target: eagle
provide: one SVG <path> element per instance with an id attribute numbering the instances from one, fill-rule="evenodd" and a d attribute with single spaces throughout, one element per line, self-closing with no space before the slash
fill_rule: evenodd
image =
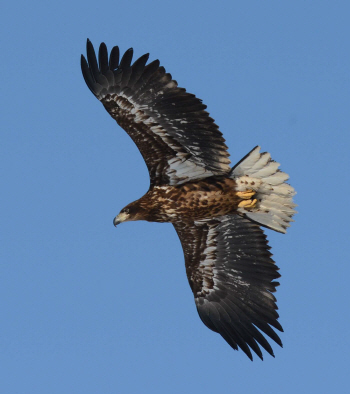
<path id="1" fill-rule="evenodd" d="M 200 99 L 180 86 L 156 59 L 148 64 L 149 54 L 144 54 L 132 64 L 133 48 L 128 49 L 121 58 L 118 46 L 113 47 L 109 55 L 105 43 L 101 43 L 97 59 L 92 43 L 87 39 L 87 60 L 81 54 L 81 70 L 87 86 L 121 128 L 125 130 L 137 146 L 146 164 L 150 179 L 149 189 L 145 195 L 123 208 L 113 221 L 115 226 L 127 221 L 141 220 L 172 223 L 179 237 L 183 249 L 187 278 L 193 294 L 199 317 L 208 328 L 220 334 L 233 349 L 240 349 L 253 361 L 252 351 L 263 360 L 261 347 L 274 357 L 274 352 L 266 336 L 282 347 L 282 343 L 275 330 L 284 331 L 278 320 L 276 300 L 274 294 L 279 283 L 275 280 L 281 276 L 273 259 L 263 227 L 282 233 L 289 227 L 296 206 L 293 202 L 294 188 L 285 182 L 290 177 L 279 169 L 279 163 L 275 162 L 267 152 L 261 153 L 258 145 L 234 166 L 230 166 L 229 154 L 222 134 Z"/>

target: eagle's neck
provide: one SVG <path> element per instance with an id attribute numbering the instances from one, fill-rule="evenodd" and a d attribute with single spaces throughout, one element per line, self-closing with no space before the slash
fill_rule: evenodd
<path id="1" fill-rule="evenodd" d="M 161 203 L 153 193 L 149 192 L 144 195 L 144 196 L 130 204 L 129 205 L 134 213 L 133 215 L 135 219 L 133 220 L 143 220 L 153 222 L 167 222 L 169 221 L 166 215 L 162 214 L 162 210 Z"/>

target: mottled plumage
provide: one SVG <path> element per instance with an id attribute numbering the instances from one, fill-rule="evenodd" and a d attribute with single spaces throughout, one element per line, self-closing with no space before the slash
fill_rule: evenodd
<path id="1" fill-rule="evenodd" d="M 102 103 L 108 112 L 129 135 L 138 147 L 147 165 L 150 177 L 150 188 L 144 196 L 123 208 L 114 220 L 115 225 L 125 221 L 142 220 L 173 223 L 180 239 L 184 252 L 187 277 L 194 295 L 199 316 L 206 326 L 219 333 L 235 350 L 239 347 L 252 359 L 251 349 L 262 359 L 260 345 L 273 356 L 272 349 L 262 332 L 282 346 L 280 339 L 272 328 L 282 331 L 278 319 L 276 300 L 273 294 L 277 285 L 278 269 L 271 257 L 270 248 L 260 225 L 284 233 L 292 220 L 295 204 L 291 201 L 295 190 L 285 182 L 289 176 L 278 169 L 279 163 L 274 162 L 268 153 L 261 153 L 257 146 L 232 169 L 224 139 L 216 124 L 206 111 L 202 101 L 178 86 L 157 60 L 147 64 L 148 54 L 141 57 L 132 64 L 133 49 L 129 49 L 119 61 L 119 48 L 114 46 L 108 59 L 106 44 L 102 43 L 99 50 L 98 63 L 92 44 L 87 40 L 87 60 L 82 55 L 81 64 L 84 78 L 91 91 Z"/>

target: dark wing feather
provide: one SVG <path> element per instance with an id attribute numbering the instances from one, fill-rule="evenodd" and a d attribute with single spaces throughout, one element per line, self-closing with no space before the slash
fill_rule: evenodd
<path id="1" fill-rule="evenodd" d="M 227 215 L 221 217 L 174 225 L 181 241 L 184 252 L 187 276 L 194 295 L 197 308 L 200 317 L 204 324 L 212 330 L 221 334 L 226 341 L 235 349 L 239 347 L 252 359 L 251 348 L 262 360 L 263 356 L 259 344 L 273 357 L 273 350 L 261 331 L 282 346 L 280 339 L 271 326 L 278 330 L 283 331 L 277 320 L 278 316 L 276 303 L 273 294 L 278 283 L 273 281 L 279 277 L 278 268 L 272 259 L 266 237 L 261 228 L 250 221 L 237 215 Z"/>
<path id="2" fill-rule="evenodd" d="M 109 113 L 130 136 L 139 148 L 148 168 L 152 185 L 179 184 L 192 180 L 196 180 L 215 175 L 224 175 L 230 172 L 230 162 L 224 139 L 216 124 L 205 110 L 206 106 L 192 94 L 187 93 L 185 89 L 179 88 L 176 81 L 160 66 L 158 60 L 146 65 L 148 54 L 142 56 L 131 65 L 133 53 L 132 49 L 126 51 L 119 63 L 119 50 L 117 46 L 113 48 L 108 62 L 108 53 L 105 43 L 101 44 L 97 61 L 94 49 L 89 39 L 87 45 L 87 62 L 83 55 L 81 61 L 82 72 L 86 83 L 95 96 L 101 101 Z"/>

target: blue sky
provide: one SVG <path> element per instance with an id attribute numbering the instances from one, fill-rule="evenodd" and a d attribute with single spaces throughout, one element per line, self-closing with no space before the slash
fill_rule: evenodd
<path id="1" fill-rule="evenodd" d="M 350 364 L 349 267 L 349 152 L 350 52 L 349 3 L 345 1 L 139 1 L 73 1 L 68 5 L 63 2 L 8 2 L 2 5 L 0 29 L 2 58 L 0 68 L 2 79 L 1 154 L 1 193 L 0 306 L 0 384 L 4 393 L 210 393 L 280 394 L 345 392 L 348 385 L 348 369 Z M 140 154 L 129 138 L 108 115 L 86 87 L 80 71 L 79 60 L 88 36 L 96 46 L 104 40 L 109 48 L 118 44 L 123 51 L 132 46 L 137 57 L 149 51 L 151 60 L 158 58 L 179 84 L 202 99 L 226 138 L 233 164 L 259 143 L 291 177 L 290 181 L 299 193 L 296 197 L 299 212 L 287 236 L 266 231 L 282 276 L 277 294 L 284 349 L 274 346 L 275 359 L 266 354 L 263 363 L 256 357 L 252 364 L 242 351 L 234 352 L 220 336 L 208 330 L 199 320 L 185 274 L 181 245 L 171 225 L 140 222 L 127 223 L 115 229 L 111 222 L 122 207 L 141 196 L 148 188 L 148 174 Z"/>

